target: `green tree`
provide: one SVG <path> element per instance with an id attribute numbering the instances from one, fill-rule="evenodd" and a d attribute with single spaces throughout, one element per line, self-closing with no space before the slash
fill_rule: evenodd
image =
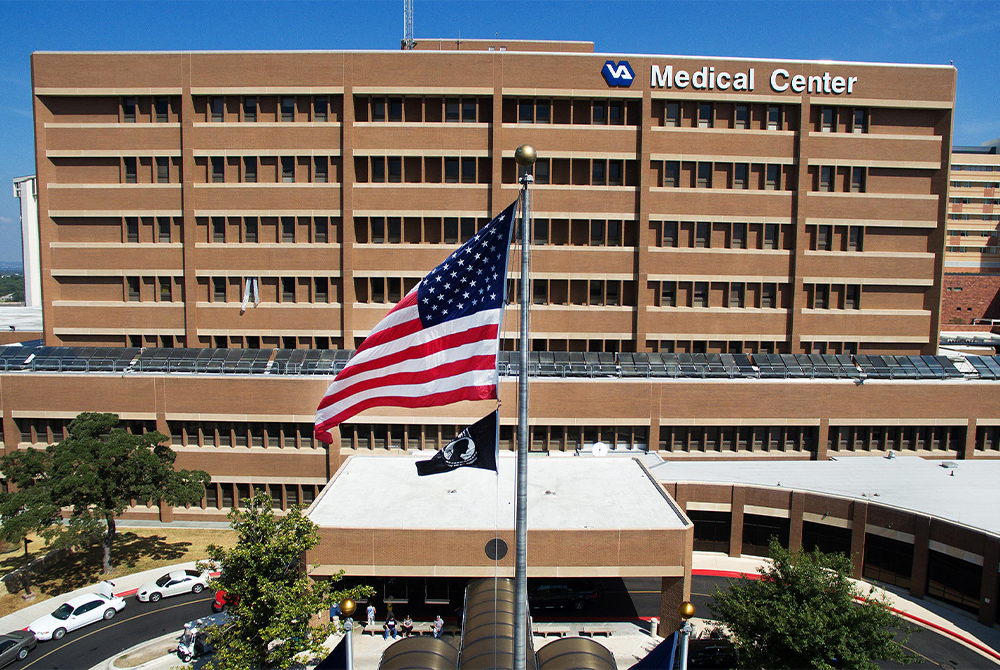
<path id="1" fill-rule="evenodd" d="M 118 415 L 102 413 L 82 413 L 69 423 L 69 437 L 42 450 L 30 449 L 13 452 L 3 457 L 0 467 L 9 482 L 17 486 L 15 491 L 0 495 L 0 510 L 4 535 L 13 538 L 36 528 L 64 543 L 103 533 L 103 567 L 105 574 L 112 571 L 111 553 L 116 534 L 116 520 L 134 501 L 163 501 L 171 505 L 196 504 L 202 499 L 209 475 L 202 471 L 175 471 L 174 466 L 176 454 L 163 443 L 168 438 L 155 431 L 135 436 L 118 427 Z M 69 510 L 68 524 L 62 524 L 62 507 Z"/>
<path id="2" fill-rule="evenodd" d="M 243 509 L 233 509 L 229 514 L 231 525 L 240 537 L 236 546 L 228 549 L 213 545 L 209 546 L 210 566 L 221 569 L 221 575 L 209 585 L 227 593 L 227 610 L 232 617 L 225 625 L 210 629 L 209 638 L 216 648 L 212 661 L 213 667 L 231 670 L 253 670 L 259 668 L 289 668 L 297 662 L 296 656 L 304 652 L 314 655 L 323 653 L 322 644 L 334 631 L 333 624 L 310 625 L 311 618 L 345 598 L 356 599 L 374 593 L 370 587 L 359 586 L 348 590 L 335 590 L 332 585 L 342 577 L 342 571 L 327 580 L 311 580 L 302 563 L 304 552 L 319 543 L 318 526 L 305 516 L 298 505 L 282 517 L 275 517 L 271 497 L 259 491 Z"/>
<path id="3" fill-rule="evenodd" d="M 855 668 L 861 670 L 876 670 L 876 660 L 886 659 L 906 664 L 916 659 L 902 648 L 909 635 L 883 598 L 864 596 L 850 577 L 852 570 L 851 560 L 842 554 L 825 554 L 821 552 L 788 551 L 772 538 L 769 550 L 770 563 L 758 568 L 759 578 L 732 580 L 728 591 L 716 590 L 711 608 L 717 617 L 732 633 L 741 668 Z"/>

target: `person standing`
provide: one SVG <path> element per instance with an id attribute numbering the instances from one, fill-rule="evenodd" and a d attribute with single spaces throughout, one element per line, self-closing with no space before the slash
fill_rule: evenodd
<path id="1" fill-rule="evenodd" d="M 375 627 L 375 621 L 376 611 L 373 604 L 369 603 L 366 610 L 367 614 L 367 627 Z"/>
<path id="2" fill-rule="evenodd" d="M 443 631 L 444 622 L 441 616 L 437 615 L 433 622 L 433 636 L 436 638 L 440 638 Z"/>

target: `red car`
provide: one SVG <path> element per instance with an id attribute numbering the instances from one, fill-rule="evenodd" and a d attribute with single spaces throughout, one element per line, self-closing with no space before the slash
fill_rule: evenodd
<path id="1" fill-rule="evenodd" d="M 213 612 L 218 613 L 224 611 L 230 603 L 234 603 L 238 602 L 238 596 L 235 595 L 227 597 L 226 591 L 221 590 L 217 590 L 212 605 Z"/>

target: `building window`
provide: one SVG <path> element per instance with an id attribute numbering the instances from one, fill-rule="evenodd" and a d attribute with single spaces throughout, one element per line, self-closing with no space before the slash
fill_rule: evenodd
<path id="1" fill-rule="evenodd" d="M 212 183 L 223 183 L 225 180 L 225 161 L 224 157 L 211 157 Z"/>
<path id="2" fill-rule="evenodd" d="M 292 97 L 282 97 L 280 102 L 281 118 L 281 122 L 293 122 L 295 113 L 295 99 Z"/>
<path id="3" fill-rule="evenodd" d="M 295 302 L 296 295 L 295 294 L 295 278 L 289 277 L 281 277 L 282 295 L 282 302 Z"/>
<path id="4" fill-rule="evenodd" d="M 853 112 L 852 125 L 852 133 L 868 133 L 868 110 L 864 108 L 855 108 Z"/>
<path id="5" fill-rule="evenodd" d="M 820 172 L 819 191 L 824 192 L 832 192 L 834 189 L 834 176 L 835 172 L 833 166 L 820 166 Z"/>
<path id="6" fill-rule="evenodd" d="M 679 127 L 681 123 L 680 104 L 676 102 L 669 102 L 665 104 L 665 126 Z"/>
<path id="7" fill-rule="evenodd" d="M 476 174 L 477 158 L 461 158 L 461 179 L 462 183 L 476 183 Z"/>
<path id="8" fill-rule="evenodd" d="M 743 223 L 735 223 L 732 225 L 731 244 L 730 243 L 731 248 L 740 249 L 746 249 L 747 228 L 747 224 Z"/>
<path id="9" fill-rule="evenodd" d="M 371 157 L 371 181 L 374 183 L 385 183 L 385 159 L 382 157 Z"/>
<path id="10" fill-rule="evenodd" d="M 608 163 L 608 185 L 619 186 L 623 184 L 623 161 L 619 160 L 610 160 Z"/>
<path id="11" fill-rule="evenodd" d="M 767 111 L 767 130 L 782 130 L 783 126 L 782 111 L 782 107 L 779 105 L 769 105 Z"/>
<path id="12" fill-rule="evenodd" d="M 828 225 L 821 225 L 817 227 L 817 236 L 816 249 L 820 251 L 830 251 L 832 248 L 832 226 Z"/>
<path id="13" fill-rule="evenodd" d="M 729 308 L 744 308 L 745 290 L 745 286 L 743 282 L 730 283 L 729 298 Z"/>
<path id="14" fill-rule="evenodd" d="M 778 224 L 765 224 L 764 229 L 763 249 L 778 249 L 778 235 L 779 229 Z"/>
<path id="15" fill-rule="evenodd" d="M 534 105 L 532 99 L 521 99 L 518 104 L 518 123 L 534 123 Z"/>
<path id="16" fill-rule="evenodd" d="M 403 102 L 402 98 L 390 98 L 388 102 L 389 122 L 403 122 Z"/>
<path id="17" fill-rule="evenodd" d="M 321 303 L 327 303 L 329 300 L 329 280 L 324 277 L 314 278 L 314 302 Z"/>
<path id="18" fill-rule="evenodd" d="M 460 122 L 461 118 L 461 109 L 460 100 L 456 98 L 448 98 L 445 102 L 445 122 Z"/>
<path id="19" fill-rule="evenodd" d="M 604 222 L 600 220 L 591 220 L 590 225 L 590 246 L 604 246 L 605 234 Z"/>
<path id="20" fill-rule="evenodd" d="M 535 219 L 533 231 L 533 244 L 538 245 L 544 245 L 548 244 L 549 236 L 549 219 Z"/>
<path id="21" fill-rule="evenodd" d="M 676 306 L 677 283 L 673 281 L 668 281 L 666 282 L 661 282 L 660 301 L 660 307 L 672 307 Z"/>
<path id="22" fill-rule="evenodd" d="M 222 277 L 212 277 L 213 291 L 213 302 L 226 302 L 226 278 Z"/>
<path id="23" fill-rule="evenodd" d="M 698 105 L 698 128 L 709 128 L 713 127 L 714 123 L 713 107 L 712 103 L 704 102 L 700 102 Z"/>
<path id="24" fill-rule="evenodd" d="M 678 222 L 674 221 L 667 221 L 662 223 L 662 230 L 661 247 L 676 247 L 678 237 L 677 233 L 678 229 Z"/>
<path id="25" fill-rule="evenodd" d="M 224 97 L 212 97 L 210 100 L 210 104 L 211 122 L 220 122 L 224 121 Z"/>
<path id="26" fill-rule="evenodd" d="M 458 183 L 460 180 L 460 162 L 458 158 L 445 158 L 444 162 L 445 164 L 445 183 Z"/>
<path id="27" fill-rule="evenodd" d="M 319 122 L 326 122 L 328 119 L 328 111 L 329 107 L 328 98 L 324 96 L 319 96 L 313 99 L 313 120 Z"/>
<path id="28" fill-rule="evenodd" d="M 606 162 L 603 160 L 594 160 L 592 164 L 592 185 L 606 185 Z"/>
<path id="29" fill-rule="evenodd" d="M 136 97 L 125 97 L 122 102 L 123 112 L 123 120 L 127 123 L 136 123 Z"/>
<path id="30" fill-rule="evenodd" d="M 735 128 L 740 129 L 748 129 L 750 126 L 750 120 L 749 105 L 745 104 L 737 104 L 735 111 Z"/>
<path id="31" fill-rule="evenodd" d="M 469 122 L 474 123 L 477 119 L 477 104 L 475 99 L 468 98 L 462 100 L 462 122 Z"/>
<path id="32" fill-rule="evenodd" d="M 243 181 L 246 183 L 257 183 L 258 179 L 258 162 L 257 157 L 243 157 L 244 175 Z"/>
<path id="33" fill-rule="evenodd" d="M 127 291 L 128 301 L 132 302 L 136 302 L 140 301 L 140 277 L 127 277 Z"/>
<path id="34" fill-rule="evenodd" d="M 860 286 L 856 285 L 847 285 L 845 289 L 845 309 L 859 309 L 859 304 Z"/>
<path id="35" fill-rule="evenodd" d="M 249 217 L 244 220 L 244 242 L 249 243 L 258 243 L 258 220 L 254 217 Z"/>
<path id="36" fill-rule="evenodd" d="M 296 222 L 294 217 L 281 217 L 282 237 L 282 243 L 295 243 L 295 228 Z"/>
<path id="37" fill-rule="evenodd" d="M 534 165 L 534 175 L 536 184 L 550 184 L 550 164 L 549 159 L 538 159 Z"/>
<path id="38" fill-rule="evenodd" d="M 125 217 L 126 233 L 126 241 L 130 243 L 139 243 L 139 221 L 138 217 Z"/>
<path id="39" fill-rule="evenodd" d="M 772 308 L 776 307 L 777 286 L 773 283 L 766 283 L 762 285 L 761 292 L 761 308 Z"/>
<path id="40" fill-rule="evenodd" d="M 283 156 L 281 158 L 282 180 L 283 183 L 295 183 L 295 157 Z"/>
<path id="41" fill-rule="evenodd" d="M 327 157 L 318 157 L 320 156 L 314 158 L 314 182 L 319 183 L 328 183 L 328 161 Z"/>
<path id="42" fill-rule="evenodd" d="M 137 184 L 137 159 L 132 157 L 126 157 L 123 159 L 125 171 L 125 183 L 130 184 Z"/>
<path id="43" fill-rule="evenodd" d="M 156 122 L 161 123 L 169 122 L 169 98 L 163 97 L 157 97 L 155 100 L 156 118 Z"/>
<path id="44" fill-rule="evenodd" d="M 680 166 L 678 161 L 666 161 L 664 165 L 664 171 L 663 186 L 668 187 L 679 187 L 679 178 Z"/>
<path id="45" fill-rule="evenodd" d="M 708 248 L 711 246 L 710 242 L 711 224 L 707 222 L 698 222 L 695 226 L 695 248 Z"/>
<path id="46" fill-rule="evenodd" d="M 225 243 L 225 227 L 226 223 L 224 217 L 214 217 L 211 219 L 212 229 L 212 241 L 215 243 Z"/>
<path id="47" fill-rule="evenodd" d="M 607 114 L 606 103 L 603 101 L 594 101 L 592 104 L 592 124 L 601 125 L 605 125 L 607 122 Z"/>
<path id="48" fill-rule="evenodd" d="M 169 158 L 165 157 L 157 157 L 155 158 L 157 174 L 157 183 L 169 183 Z"/>
<path id="49" fill-rule="evenodd" d="M 257 122 L 257 98 L 252 96 L 244 97 L 243 106 L 243 111 L 244 121 L 249 122 Z"/>
<path id="50" fill-rule="evenodd" d="M 737 163 L 734 165 L 733 178 L 733 189 L 747 189 L 749 182 L 748 176 L 749 170 L 749 165 L 745 163 Z"/>
<path id="51" fill-rule="evenodd" d="M 608 104 L 608 121 L 610 125 L 624 125 L 625 121 L 625 112 L 623 103 L 620 101 L 614 101 Z"/>
<path id="52" fill-rule="evenodd" d="M 713 163 L 709 162 L 699 162 L 697 165 L 697 186 L 700 188 L 712 188 L 712 177 Z"/>
<path id="53" fill-rule="evenodd" d="M 623 246 L 623 225 L 622 221 L 614 220 L 609 220 L 607 223 L 607 246 Z"/>
<path id="54" fill-rule="evenodd" d="M 866 168 L 862 167 L 853 167 L 851 173 L 851 192 L 856 193 L 862 193 L 866 191 Z"/>
<path id="55" fill-rule="evenodd" d="M 813 309 L 829 309 L 829 301 L 830 289 L 829 285 L 815 285 L 813 299 Z"/>
<path id="56" fill-rule="evenodd" d="M 692 297 L 692 307 L 698 307 L 703 308 L 708 307 L 708 282 L 695 282 Z"/>
<path id="57" fill-rule="evenodd" d="M 852 226 L 849 228 L 848 243 L 848 251 L 863 251 L 863 227 L 859 226 Z"/>
<path id="58" fill-rule="evenodd" d="M 388 169 L 388 183 L 401 183 L 402 179 L 402 157 L 390 157 L 387 159 Z"/>
<path id="59" fill-rule="evenodd" d="M 821 132 L 834 132 L 836 120 L 836 113 L 834 107 L 827 106 L 822 108 L 821 113 Z"/>
<path id="60" fill-rule="evenodd" d="M 328 243 L 328 219 L 325 217 L 316 217 L 314 220 L 314 232 L 313 243 Z"/>
<path id="61" fill-rule="evenodd" d="M 772 164 L 768 164 L 766 167 L 766 177 L 765 186 L 767 190 L 780 190 L 780 165 Z"/>
<path id="62" fill-rule="evenodd" d="M 168 217 L 157 217 L 158 235 L 158 241 L 161 243 L 171 243 L 171 219 Z"/>
<path id="63" fill-rule="evenodd" d="M 170 302 L 172 298 L 172 280 L 168 277 L 161 277 L 159 280 L 159 298 L 160 302 Z"/>
<path id="64" fill-rule="evenodd" d="M 551 122 L 551 112 L 550 101 L 546 99 L 541 99 L 536 101 L 535 106 L 535 123 L 543 123 L 547 124 Z"/>

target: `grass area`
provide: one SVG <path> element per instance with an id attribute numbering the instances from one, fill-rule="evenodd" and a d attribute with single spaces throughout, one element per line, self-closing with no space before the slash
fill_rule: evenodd
<path id="1" fill-rule="evenodd" d="M 207 558 L 207 546 L 212 543 L 227 547 L 236 546 L 237 535 L 229 529 L 143 528 L 131 528 L 118 531 L 111 557 L 114 570 L 110 575 L 103 575 L 101 565 L 102 549 L 99 543 L 70 555 L 37 574 L 32 574 L 32 591 L 37 596 L 32 602 L 25 602 L 18 593 L 3 595 L 0 599 L 0 616 L 4 616 L 27 606 L 101 581 L 187 561 L 193 561 Z M 22 545 L 0 554 L 0 570 L 5 574 L 26 564 Z M 30 546 L 38 549 L 30 553 L 32 560 L 48 552 L 41 538 L 32 537 L 33 542 Z"/>

